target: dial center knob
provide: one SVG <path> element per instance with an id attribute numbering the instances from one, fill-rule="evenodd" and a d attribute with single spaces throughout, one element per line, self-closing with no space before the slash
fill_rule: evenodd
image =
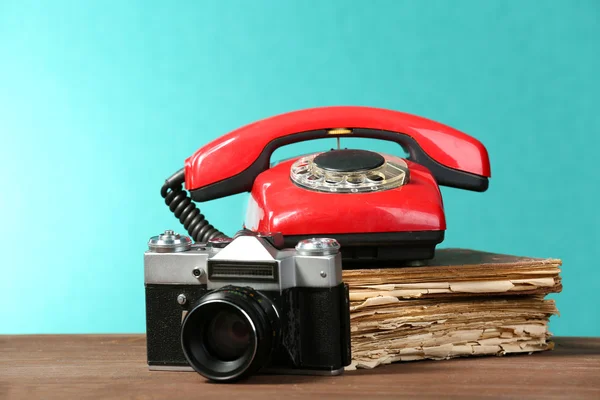
<path id="1" fill-rule="evenodd" d="M 370 170 L 380 167 L 385 163 L 384 157 L 375 152 L 365 150 L 353 149 L 343 149 L 339 150 L 333 150 L 322 153 L 315 157 L 313 161 L 316 166 L 325 170 L 336 172 L 352 172 Z"/>

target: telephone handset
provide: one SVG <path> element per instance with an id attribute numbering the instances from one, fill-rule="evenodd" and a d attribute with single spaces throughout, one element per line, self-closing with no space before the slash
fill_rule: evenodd
<path id="1" fill-rule="evenodd" d="M 240 128 L 204 146 L 185 162 L 186 187 L 195 201 L 206 201 L 250 190 L 255 178 L 269 167 L 270 156 L 279 147 L 298 142 L 335 136 L 372 138 L 393 141 L 405 148 L 413 161 L 427 167 L 440 185 L 485 192 L 490 175 L 490 168 L 487 151 L 479 141 L 452 128 L 424 118 L 396 111 L 366 107 L 326 107 L 297 111 L 272 117 Z"/>
<path id="2" fill-rule="evenodd" d="M 486 190 L 491 173 L 487 151 L 479 141 L 455 129 L 431 120 L 402 112 L 370 107 L 338 106 L 300 110 L 268 118 L 240 128 L 205 145 L 185 161 L 185 167 L 166 181 L 161 192 L 166 202 L 194 239 L 201 242 L 225 235 L 207 223 L 181 187 L 184 181 L 192 200 L 203 202 L 242 192 L 252 191 L 245 229 L 282 233 L 290 243 L 303 237 L 324 236 L 333 237 L 340 241 L 344 258 L 371 260 L 407 260 L 431 258 L 436 244 L 442 241 L 445 227 L 441 196 L 437 185 L 441 185 L 481 192 Z M 331 137 L 355 137 L 380 139 L 396 142 L 409 153 L 408 159 L 361 150 L 336 150 L 285 162 L 270 169 L 270 157 L 278 147 L 303 141 Z M 402 184 L 392 185 L 397 173 L 403 174 Z M 323 204 L 336 204 L 336 209 L 323 211 Z"/>

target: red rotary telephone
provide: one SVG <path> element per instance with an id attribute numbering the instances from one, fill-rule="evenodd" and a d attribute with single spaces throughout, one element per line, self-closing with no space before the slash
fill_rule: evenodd
<path id="1" fill-rule="evenodd" d="M 251 192 L 244 229 L 258 233 L 282 233 L 284 247 L 294 246 L 302 238 L 331 236 L 340 242 L 344 261 L 413 261 L 433 258 L 435 246 L 443 240 L 446 226 L 441 195 L 438 184 L 480 192 L 486 191 L 491 174 L 487 151 L 479 141 L 455 129 L 424 118 L 396 111 L 368 107 L 338 106 L 301 110 L 272 117 L 244 126 L 205 145 L 185 161 L 185 167 L 166 181 L 161 191 L 166 203 L 197 243 L 226 236 L 209 224 L 192 201 L 203 202 L 247 191 Z M 343 136 L 382 139 L 397 143 L 409 153 L 408 159 L 359 149 L 337 149 L 289 159 L 272 166 L 270 160 L 272 153 L 281 146 L 308 140 Z M 183 182 L 191 197 L 182 188 Z"/>

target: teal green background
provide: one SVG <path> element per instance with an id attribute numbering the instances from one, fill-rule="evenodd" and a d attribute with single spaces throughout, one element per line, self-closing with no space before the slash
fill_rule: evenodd
<path id="1" fill-rule="evenodd" d="M 242 125 L 285 111 L 324 105 L 369 105 L 414 113 L 452 126 L 480 139 L 490 151 L 493 177 L 488 191 L 482 194 L 443 188 L 449 230 L 443 247 L 462 247 L 563 260 L 564 291 L 555 297 L 562 315 L 552 319 L 551 330 L 557 335 L 600 335 L 599 299 L 598 192 L 600 60 L 600 2 L 594 1 L 150 1 L 0 1 L 0 154 L 1 158 L 0 333 L 144 332 L 143 254 L 148 237 L 170 228 L 181 229 L 158 195 L 163 180 L 182 166 L 183 160 L 203 144 Z M 231 234 L 241 226 L 247 195 L 242 194 L 202 204 L 202 209 L 216 226 Z M 329 148 L 329 143 L 311 142 L 278 150 L 277 157 Z M 390 150 L 387 144 L 363 140 L 347 145 Z"/>

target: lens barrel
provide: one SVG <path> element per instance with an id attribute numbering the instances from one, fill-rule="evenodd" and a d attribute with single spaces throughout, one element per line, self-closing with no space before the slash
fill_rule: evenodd
<path id="1" fill-rule="evenodd" d="M 216 381 L 235 381 L 254 373 L 269 362 L 272 351 L 276 347 L 280 332 L 277 312 L 272 302 L 259 292 L 249 288 L 232 286 L 228 286 L 212 292 L 203 297 L 186 316 L 182 324 L 181 343 L 185 357 L 194 370 L 208 379 Z"/>

